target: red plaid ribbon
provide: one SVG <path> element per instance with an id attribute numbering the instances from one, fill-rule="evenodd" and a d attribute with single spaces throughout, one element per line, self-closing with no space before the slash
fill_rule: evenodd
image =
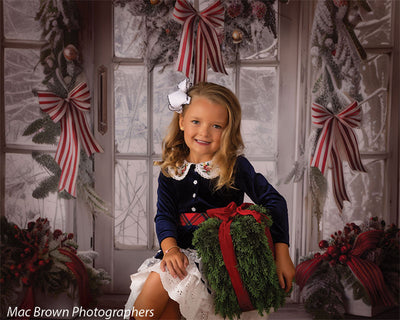
<path id="1" fill-rule="evenodd" d="M 222 28 L 224 23 L 224 8 L 222 4 L 219 0 L 214 3 L 199 13 L 194 9 L 192 5 L 185 0 L 177 0 L 173 12 L 173 16 L 178 23 L 183 24 L 183 29 L 181 39 L 177 64 L 177 70 L 182 72 L 189 78 L 194 51 L 195 20 L 198 16 L 198 21 L 195 56 L 194 84 L 206 80 L 207 78 L 207 59 L 209 59 L 212 69 L 217 72 L 227 74 L 224 65 L 216 28 Z"/>
<path id="2" fill-rule="evenodd" d="M 61 127 L 61 134 L 55 157 L 56 162 L 60 165 L 62 171 L 59 186 L 59 191 L 65 190 L 73 196 L 76 196 L 76 181 L 78 173 L 80 154 L 80 145 L 82 145 L 88 155 L 97 152 L 103 152 L 102 148 L 95 140 L 88 126 L 84 113 L 90 111 L 90 94 L 86 83 L 83 82 L 78 85 L 69 93 L 67 98 L 62 98 L 51 92 L 41 91 L 38 92 L 38 97 L 41 109 L 50 115 L 51 119 L 55 122 L 60 121 Z"/>
<path id="3" fill-rule="evenodd" d="M 181 225 L 186 226 L 196 226 L 200 224 L 209 218 L 210 217 L 206 214 L 208 213 L 199 213 L 195 212 L 197 213 L 183 213 L 180 215 L 180 219 Z"/>
<path id="4" fill-rule="evenodd" d="M 361 109 L 357 102 L 355 101 L 338 114 L 334 114 L 326 108 L 316 103 L 313 103 L 312 112 L 312 121 L 315 126 L 322 129 L 316 148 L 315 153 L 311 161 L 311 166 L 319 168 L 322 174 L 324 174 L 329 160 L 332 167 L 332 174 L 334 198 L 341 213 L 344 200 L 349 201 L 344 182 L 342 161 L 347 160 L 352 170 L 366 172 L 361 160 L 356 137 L 352 129 L 358 127 L 361 121 Z"/>

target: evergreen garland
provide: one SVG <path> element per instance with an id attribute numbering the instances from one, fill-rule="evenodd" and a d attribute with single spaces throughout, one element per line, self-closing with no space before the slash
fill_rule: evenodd
<path id="1" fill-rule="evenodd" d="M 271 219 L 264 219 L 260 225 L 253 216 L 236 215 L 233 219 L 231 226 L 231 234 L 238 264 L 238 269 L 253 306 L 258 310 L 259 314 L 269 313 L 271 308 L 277 309 L 283 305 L 287 294 L 280 288 L 273 256 L 268 244 L 265 234 L 265 227 L 272 224 Z M 210 218 L 201 224 L 198 230 L 194 232 L 193 244 L 202 260 L 205 276 L 213 290 L 214 298 L 215 313 L 230 319 L 240 317 L 241 311 L 228 273 L 221 252 L 218 236 L 218 232 L 221 222 L 218 218 Z M 247 208 L 266 214 L 266 209 L 259 206 L 254 206 Z"/>

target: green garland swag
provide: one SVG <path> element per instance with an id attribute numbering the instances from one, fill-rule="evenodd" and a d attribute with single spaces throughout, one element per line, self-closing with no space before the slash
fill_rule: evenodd
<path id="1" fill-rule="evenodd" d="M 265 219 L 261 224 L 256 221 L 253 216 L 246 216 L 238 215 L 233 218 L 230 231 L 238 264 L 238 268 L 245 287 L 249 294 L 252 304 L 262 317 L 264 311 L 268 314 L 271 308 L 277 309 L 285 303 L 286 292 L 280 287 L 273 255 L 269 247 L 267 238 L 265 234 L 265 227 L 273 225 L 271 219 Z M 213 291 L 215 312 L 226 318 L 232 319 L 235 317 L 240 318 L 241 311 L 222 256 L 218 236 L 219 227 L 222 221 L 217 218 L 210 218 L 201 224 L 194 233 L 193 244 L 202 260 L 205 276 Z M 255 205 L 248 208 L 265 214 L 267 209 Z"/>

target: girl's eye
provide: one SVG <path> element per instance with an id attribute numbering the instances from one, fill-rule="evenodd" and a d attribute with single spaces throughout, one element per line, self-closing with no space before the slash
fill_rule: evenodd
<path id="1" fill-rule="evenodd" d="M 218 129 L 222 129 L 222 126 L 216 124 L 212 126 L 215 128 Z"/>
<path id="2" fill-rule="evenodd" d="M 192 120 L 192 123 L 195 124 L 199 124 L 199 121 L 197 120 Z"/>

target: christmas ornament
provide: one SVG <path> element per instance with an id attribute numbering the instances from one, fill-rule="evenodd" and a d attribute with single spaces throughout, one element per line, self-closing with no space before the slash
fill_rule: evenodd
<path id="1" fill-rule="evenodd" d="M 38 92 L 38 97 L 41 108 L 44 112 L 49 114 L 54 123 L 60 121 L 61 125 L 61 134 L 56 153 L 55 159 L 62 169 L 59 185 L 59 191 L 65 190 L 73 196 L 76 197 L 76 184 L 80 155 L 80 146 L 82 144 L 88 156 L 95 152 L 103 152 L 103 150 L 95 140 L 89 128 L 83 113 L 90 111 L 90 96 L 87 84 L 83 82 L 78 85 L 68 94 L 67 98 L 62 98 L 51 92 L 41 91 Z"/>
<path id="2" fill-rule="evenodd" d="M 233 42 L 236 44 L 241 43 L 243 39 L 243 33 L 239 30 L 237 29 L 233 31 L 232 36 Z"/>
<path id="3" fill-rule="evenodd" d="M 63 51 L 63 54 L 66 60 L 71 61 L 73 61 L 77 59 L 78 55 L 78 51 L 76 47 L 74 45 L 70 44 L 66 46 Z"/>
<path id="4" fill-rule="evenodd" d="M 159 4 L 160 0 L 150 0 L 151 5 L 155 5 Z"/>
<path id="5" fill-rule="evenodd" d="M 344 182 L 342 163 L 343 160 L 347 160 L 351 169 L 359 171 L 366 172 L 361 160 L 356 137 L 352 129 L 358 127 L 361 121 L 361 109 L 357 102 L 355 101 L 338 114 L 334 114 L 326 108 L 313 102 L 312 113 L 313 124 L 317 127 L 322 129 L 316 148 L 314 155 L 311 161 L 311 166 L 319 168 L 322 174 L 324 174 L 329 161 L 332 168 L 333 191 L 335 200 L 338 207 L 341 213 L 343 206 L 343 200 L 349 201 Z"/>
<path id="6" fill-rule="evenodd" d="M 266 14 L 267 10 L 266 4 L 260 1 L 257 1 L 252 3 L 252 13 L 258 20 L 262 20 Z"/>
<path id="7" fill-rule="evenodd" d="M 207 60 L 209 60 L 212 68 L 215 72 L 227 74 L 223 61 L 217 32 L 217 28 L 223 27 L 224 17 L 224 8 L 222 4 L 219 0 L 214 3 L 210 6 L 199 13 L 194 9 L 192 5 L 185 0 L 177 0 L 173 12 L 173 16 L 176 21 L 183 25 L 183 29 L 181 39 L 177 64 L 177 70 L 182 72 L 189 78 L 192 65 L 193 54 L 195 55 L 194 76 L 194 83 L 198 83 L 207 79 Z M 198 16 L 198 24 L 196 36 L 196 46 L 195 43 L 195 34 L 194 29 L 195 25 L 195 21 Z"/>
<path id="8" fill-rule="evenodd" d="M 243 11 L 243 5 L 240 1 L 236 1 L 232 3 L 227 7 L 227 13 L 230 18 L 235 18 L 239 16 Z"/>

